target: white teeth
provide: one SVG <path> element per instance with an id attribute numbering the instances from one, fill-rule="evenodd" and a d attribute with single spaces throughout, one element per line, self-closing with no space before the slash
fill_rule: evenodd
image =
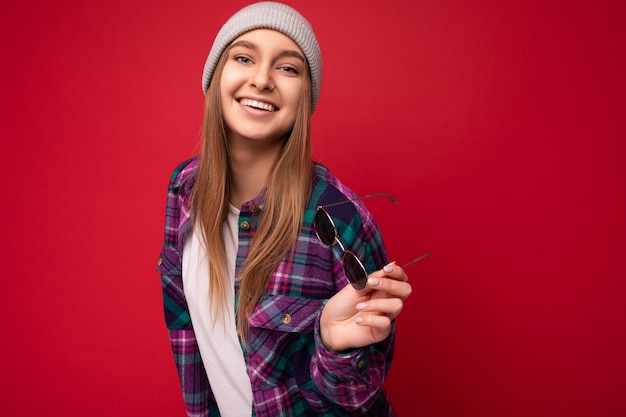
<path id="1" fill-rule="evenodd" d="M 254 100 L 248 99 L 241 99 L 240 102 L 243 105 L 260 109 L 272 112 L 274 111 L 274 106 L 270 104 Z"/>

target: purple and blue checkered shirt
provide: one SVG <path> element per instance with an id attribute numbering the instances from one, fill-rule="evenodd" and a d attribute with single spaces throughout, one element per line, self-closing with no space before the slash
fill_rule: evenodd
<path id="1" fill-rule="evenodd" d="M 341 354 L 331 352 L 323 346 L 319 333 L 319 319 L 325 302 L 348 283 L 341 264 L 342 250 L 336 245 L 329 248 L 320 243 L 312 226 L 316 207 L 354 198 L 354 194 L 321 165 L 314 163 L 312 193 L 306 211 L 294 254 L 285 256 L 271 277 L 266 293 L 254 310 L 250 319 L 249 348 L 244 354 L 253 392 L 253 415 L 260 417 L 295 416 L 396 416 L 382 385 L 393 357 L 394 332 L 383 342 Z M 197 173 L 199 159 L 195 158 L 183 163 L 173 172 L 168 189 L 164 243 L 158 264 L 162 280 L 165 316 L 188 416 L 220 416 L 203 366 L 183 291 L 181 268 L 183 243 L 191 230 L 189 198 Z M 342 244 L 356 253 L 370 272 L 381 268 L 387 261 L 381 236 L 373 218 L 361 201 L 327 208 L 337 227 Z M 241 206 L 239 238 L 235 275 L 240 273 L 263 210 L 263 195 Z M 239 293 L 237 280 L 234 294 Z"/>

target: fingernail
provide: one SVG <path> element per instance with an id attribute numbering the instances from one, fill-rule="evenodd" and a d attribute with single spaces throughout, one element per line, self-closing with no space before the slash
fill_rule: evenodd
<path id="1" fill-rule="evenodd" d="M 358 324 L 362 323 L 363 322 L 363 318 L 361 317 L 356 317 L 354 320 L 355 323 Z"/>
<path id="2" fill-rule="evenodd" d="M 383 267 L 383 271 L 387 273 L 390 273 L 394 271 L 394 267 L 396 263 L 397 262 L 393 261 Z"/>
<path id="3" fill-rule="evenodd" d="M 380 280 L 377 278 L 370 277 L 367 281 L 368 285 L 372 286 L 376 286 L 380 285 Z"/>
<path id="4" fill-rule="evenodd" d="M 358 310 L 362 310 L 366 308 L 367 307 L 367 303 L 363 302 L 356 304 L 356 309 Z"/>

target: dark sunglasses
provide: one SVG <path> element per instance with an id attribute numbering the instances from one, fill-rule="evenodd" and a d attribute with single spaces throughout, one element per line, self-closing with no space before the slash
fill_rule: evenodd
<path id="1" fill-rule="evenodd" d="M 323 244 L 330 247 L 336 243 L 339 245 L 343 253 L 342 262 L 344 272 L 348 279 L 355 289 L 359 290 L 363 290 L 366 285 L 368 274 L 361 260 L 351 251 L 345 248 L 341 242 L 335 224 L 326 209 L 330 207 L 355 201 L 380 196 L 385 196 L 395 205 L 400 203 L 388 193 L 384 192 L 380 192 L 361 197 L 346 200 L 322 206 L 317 207 L 314 217 L 314 228 L 317 236 Z M 426 253 L 401 266 L 404 268 L 431 255 L 433 253 Z"/>

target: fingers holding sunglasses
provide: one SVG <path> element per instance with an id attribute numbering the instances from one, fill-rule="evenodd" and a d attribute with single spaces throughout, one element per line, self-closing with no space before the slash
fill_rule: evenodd
<path id="1" fill-rule="evenodd" d="M 372 296 L 374 298 L 397 298 L 401 300 L 407 300 L 413 291 L 413 289 L 409 283 L 408 278 L 402 269 L 398 265 L 387 268 L 389 265 L 382 269 L 371 274 L 367 279 L 367 285 L 363 291 L 373 291 Z M 389 272 L 385 272 L 386 267 Z"/>
<path id="2" fill-rule="evenodd" d="M 349 285 L 343 288 L 327 301 L 322 311 L 320 319 L 320 333 L 322 342 L 327 349 L 337 352 L 341 352 L 350 349 L 366 346 L 384 339 L 384 338 L 373 337 L 372 331 L 366 326 L 362 327 L 355 324 L 355 322 L 359 316 L 374 313 L 367 313 L 361 312 L 355 307 L 361 303 L 369 302 L 370 297 L 363 291 L 358 291 Z"/>
<path id="3" fill-rule="evenodd" d="M 401 312 L 403 308 L 403 301 L 398 298 L 382 298 L 376 299 L 372 298 L 366 302 L 359 303 L 356 307 L 359 312 L 365 314 L 359 314 L 355 321 L 358 324 L 371 326 L 377 323 L 382 325 L 385 321 L 378 320 L 380 317 L 384 317 L 388 319 L 387 322 L 396 318 Z"/>
<path id="4" fill-rule="evenodd" d="M 386 276 L 400 281 L 404 281 L 404 282 L 408 281 L 408 277 L 405 272 L 403 268 L 397 265 L 395 261 L 393 261 L 383 267 L 382 270 Z"/>

